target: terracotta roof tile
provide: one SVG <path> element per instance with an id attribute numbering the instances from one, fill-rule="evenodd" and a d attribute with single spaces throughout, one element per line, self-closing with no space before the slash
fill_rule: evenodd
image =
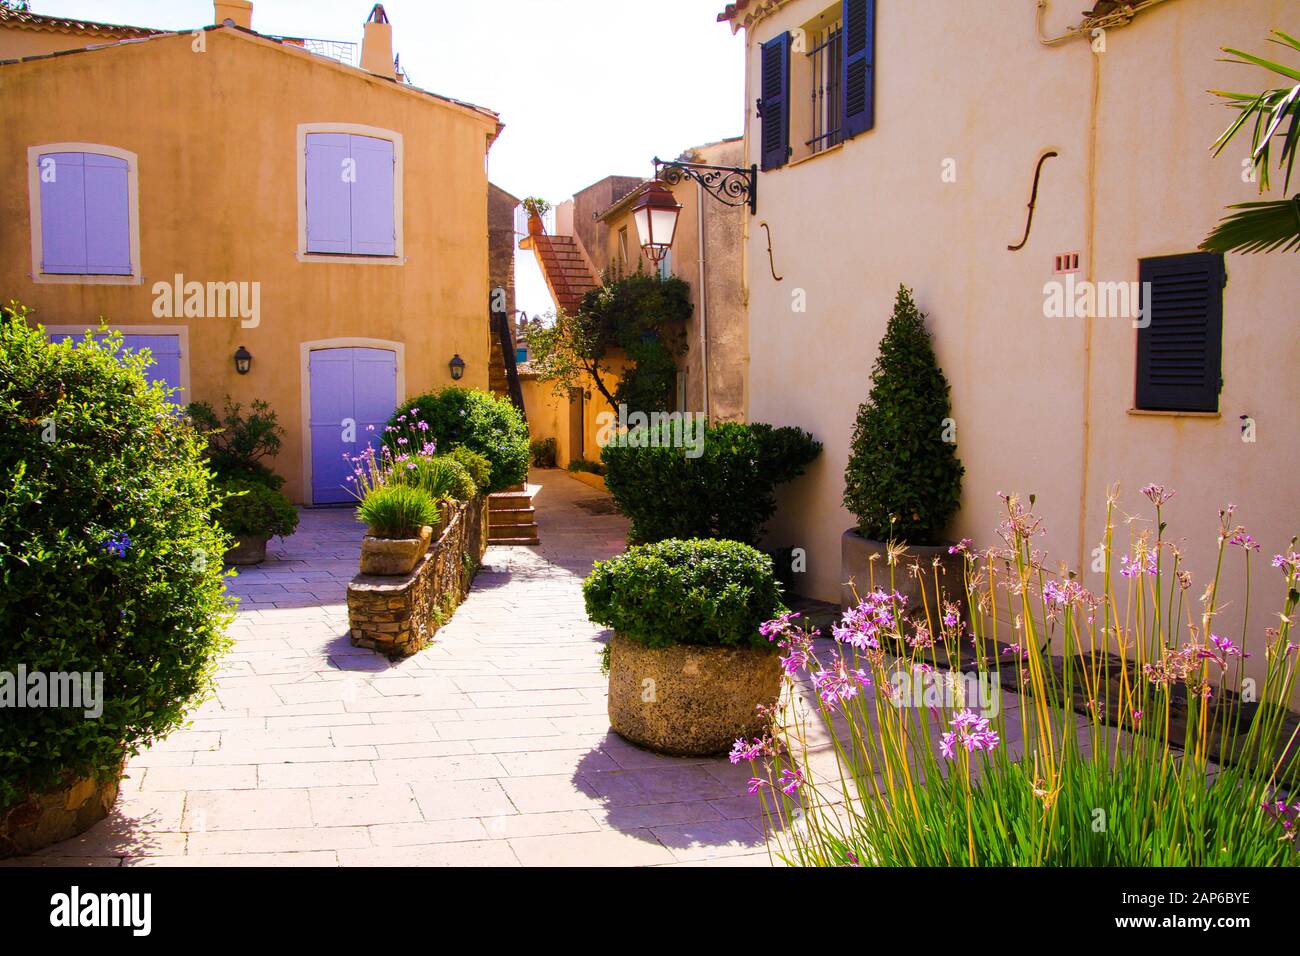
<path id="1" fill-rule="evenodd" d="M 126 25 L 106 23 L 51 16 L 25 11 L 11 10 L 0 6 L 0 22 L 20 28 L 47 32 L 80 33 L 117 37 L 144 37 L 157 35 L 169 31 Z"/>

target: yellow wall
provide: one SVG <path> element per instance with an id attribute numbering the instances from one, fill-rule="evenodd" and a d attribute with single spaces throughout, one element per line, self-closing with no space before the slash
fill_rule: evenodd
<path id="1" fill-rule="evenodd" d="M 611 411 L 608 403 L 587 376 L 583 376 L 584 391 L 591 396 L 583 401 L 583 448 L 580 456 L 572 446 L 570 427 L 570 402 L 566 394 L 556 394 L 555 382 L 538 380 L 533 372 L 521 371 L 521 385 L 531 439 L 556 438 L 558 467 L 565 467 L 579 456 L 591 461 L 600 461 L 600 449 L 597 439 L 603 426 L 600 414 Z M 601 375 L 602 381 L 611 392 L 617 388 L 622 359 L 614 355 L 608 362 L 613 371 Z"/>
<path id="2" fill-rule="evenodd" d="M 8 187 L 0 193 L 0 291 L 34 308 L 36 320 L 48 325 L 93 325 L 100 315 L 121 326 L 170 324 L 188 327 L 191 397 L 220 405 L 226 393 L 244 403 L 261 398 L 271 403 L 287 433 L 276 467 L 287 479 L 286 491 L 296 502 L 304 499 L 301 342 L 361 338 L 403 343 L 406 395 L 451 383 L 447 362 L 458 352 L 467 364 L 462 386 L 486 387 L 488 366 L 486 177 L 484 153 L 497 127 L 495 119 L 268 41 L 220 29 L 206 33 L 206 52 L 193 52 L 189 34 L 0 67 L 4 137 L 0 142 L 0 170 Z M 55 142 L 87 142 L 120 147 L 138 154 L 142 282 L 137 285 L 44 284 L 32 280 L 26 167 L 28 146 Z M 314 122 L 356 123 L 400 132 L 404 139 L 404 265 L 298 262 L 297 126 Z M 257 328 L 242 328 L 238 319 L 158 319 L 152 313 L 154 282 L 171 281 L 176 272 L 196 281 L 260 281 L 262 318 Z M 236 375 L 231 355 L 242 344 L 255 356 L 250 375 Z"/>
<path id="3" fill-rule="evenodd" d="M 1035 493 L 1048 533 L 1040 543 L 1051 559 L 1078 567 L 1101 537 L 1106 485 L 1121 482 L 1130 514 L 1149 514 L 1137 489 L 1152 481 L 1180 492 L 1165 514 L 1201 590 L 1213 574 L 1218 508 L 1230 502 L 1263 545 L 1252 594 L 1251 621 L 1263 623 L 1278 606 L 1277 579 L 1263 566 L 1300 528 L 1300 441 L 1293 422 L 1298 392 L 1300 272 L 1287 254 L 1227 256 L 1221 413 L 1213 417 L 1133 414 L 1136 332 L 1128 319 L 1046 319 L 1043 292 L 1057 252 L 1080 251 L 1092 281 L 1137 281 L 1138 258 L 1192 252 L 1230 204 L 1256 199 L 1256 187 L 1240 178 L 1248 139 L 1214 159 L 1208 149 L 1230 116 L 1208 89 L 1259 90 L 1278 81 L 1264 70 L 1218 62 L 1220 46 L 1267 53 L 1269 28 L 1284 27 L 1292 6 L 1280 0 L 1171 0 L 1108 32 L 1106 53 L 1095 54 L 1083 40 L 1048 49 L 1036 40 L 1032 2 L 994 17 L 936 17 L 929 4 L 881 3 L 876 6 L 876 129 L 814 158 L 760 175 L 758 218 L 770 224 L 781 283 L 768 273 L 765 234 L 748 222 L 749 419 L 808 428 L 826 447 L 807 475 L 785 489 L 769 543 L 808 549 L 807 592 L 837 601 L 840 582 L 840 534 L 855 523 L 840 501 L 852 427 L 899 283 L 913 287 L 950 383 L 960 457 L 966 466 L 962 509 L 949 534 L 992 545 L 1000 514 L 999 491 Z M 748 104 L 758 90 L 759 44 L 810 19 L 825 0 L 794 0 L 748 30 Z M 1045 164 L 1030 243 L 1018 253 L 1036 160 L 1048 148 L 1061 154 Z M 1052 1 L 1046 18 L 1049 34 L 1078 22 L 1080 6 Z M 1224 575 L 1234 621 L 1246 596 L 1238 561 Z M 1256 419 L 1258 443 L 1240 441 L 1239 415 Z M 749 156 L 756 159 L 759 124 L 751 118 L 747 134 Z M 955 160 L 956 182 L 941 177 L 947 159 Z M 792 308 L 795 290 L 806 295 L 806 313 Z"/>

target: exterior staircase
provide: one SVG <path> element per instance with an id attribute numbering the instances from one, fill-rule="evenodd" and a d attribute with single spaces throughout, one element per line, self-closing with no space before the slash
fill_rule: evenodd
<path id="1" fill-rule="evenodd" d="M 490 545 L 539 545 L 538 531 L 532 499 L 533 490 L 522 483 L 489 495 L 489 526 L 488 539 Z"/>
<path id="2" fill-rule="evenodd" d="M 524 242 L 533 249 L 553 298 L 557 305 L 570 315 L 576 312 L 587 292 L 599 285 L 599 281 L 590 262 L 574 237 L 566 235 L 542 235 L 529 236 Z"/>

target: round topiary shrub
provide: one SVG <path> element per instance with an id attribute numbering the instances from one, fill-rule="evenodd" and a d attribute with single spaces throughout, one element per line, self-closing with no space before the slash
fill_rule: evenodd
<path id="1" fill-rule="evenodd" d="M 463 445 L 451 448 L 445 456 L 453 459 L 465 468 L 479 494 L 483 494 L 491 482 L 492 468 L 492 463 L 487 457 Z"/>
<path id="2" fill-rule="evenodd" d="M 422 421 L 428 424 L 428 435 L 436 442 L 437 452 L 449 452 L 459 445 L 485 456 L 491 464 L 491 475 L 483 492 L 492 493 L 526 480 L 529 456 L 529 441 L 526 421 L 510 401 L 482 390 L 449 387 L 407 400 L 396 409 L 388 425 L 404 432 L 410 421 Z"/>
<path id="3" fill-rule="evenodd" d="M 635 547 L 609 560 L 597 562 L 583 587 L 588 617 L 649 648 L 682 645 L 773 648 L 759 633 L 759 625 L 785 611 L 771 559 L 754 548 L 736 541 L 704 539 L 670 540 Z"/>
<path id="4" fill-rule="evenodd" d="M 241 536 L 269 537 L 276 536 L 285 537 L 293 533 L 299 521 L 298 513 L 286 496 L 256 480 L 232 480 L 217 484 L 218 496 L 224 496 L 214 513 L 218 523 L 225 532 L 237 538 Z"/>
<path id="5" fill-rule="evenodd" d="M 121 352 L 121 337 L 55 344 L 26 322 L 26 310 L 15 306 L 0 316 L 0 570 L 0 694 L 30 691 L 31 675 L 86 675 L 103 681 L 97 716 L 87 716 L 87 709 L 48 706 L 5 709 L 0 724 L 0 811 L 80 778 L 115 779 L 125 757 L 178 727 L 192 704 L 209 689 L 216 662 L 227 643 L 223 633 L 230 616 L 224 597 L 222 558 L 230 542 L 213 521 L 214 496 L 204 462 L 205 442 L 169 401 L 164 387 L 147 383 L 144 356 Z M 18 688 L 12 678 L 22 667 L 30 687 Z"/>

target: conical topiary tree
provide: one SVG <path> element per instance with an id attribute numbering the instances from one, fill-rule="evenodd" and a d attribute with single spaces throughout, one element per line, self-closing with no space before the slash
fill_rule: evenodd
<path id="1" fill-rule="evenodd" d="M 915 545 L 935 545 L 958 506 L 963 467 L 956 454 L 955 431 L 950 413 L 949 384 L 937 362 L 929 334 L 908 288 L 901 286 L 872 373 L 872 384 L 868 400 L 859 407 L 845 479 L 844 505 L 858 518 L 857 531 L 864 537 L 880 541 L 893 540 Z"/>

